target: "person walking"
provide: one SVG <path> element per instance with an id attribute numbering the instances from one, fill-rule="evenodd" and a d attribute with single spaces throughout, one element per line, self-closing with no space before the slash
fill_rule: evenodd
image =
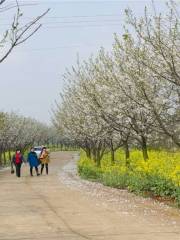
<path id="1" fill-rule="evenodd" d="M 32 147 L 28 155 L 27 161 L 28 161 L 30 168 L 30 175 L 33 176 L 33 169 L 34 167 L 37 175 L 38 176 L 40 175 L 38 169 L 38 167 L 40 163 L 36 153 L 33 147 Z"/>
<path id="2" fill-rule="evenodd" d="M 46 173 L 48 176 L 48 165 L 50 161 L 50 158 L 49 153 L 46 148 L 47 147 L 43 147 L 42 151 L 40 155 L 41 169 L 41 175 L 43 173 L 44 165 L 46 168 Z"/>
<path id="3" fill-rule="evenodd" d="M 12 158 L 12 165 L 14 164 L 16 171 L 16 175 L 19 179 L 21 176 L 21 166 L 24 161 L 24 159 L 23 155 L 22 155 L 20 150 L 18 148 Z"/>

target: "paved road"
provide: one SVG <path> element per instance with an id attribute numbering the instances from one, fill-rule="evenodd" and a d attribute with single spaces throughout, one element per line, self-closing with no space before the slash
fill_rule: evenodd
<path id="1" fill-rule="evenodd" d="M 53 153 L 52 158 L 50 172 L 49 176 L 44 175 L 39 177 L 30 177 L 27 166 L 23 168 L 23 174 L 22 178 L 18 179 L 13 175 L 9 175 L 9 171 L 0 172 L 0 240 L 57 240 L 61 239 L 68 240 L 82 240 L 86 239 L 99 240 L 103 239 L 108 240 L 180 240 L 180 225 L 178 221 L 178 211 L 173 211 L 174 223 L 162 223 L 156 214 L 152 216 L 149 222 L 145 218 L 141 218 L 141 215 L 130 216 L 126 216 L 109 205 L 101 204 L 102 200 L 92 196 L 86 197 L 83 192 L 69 187 L 59 180 L 59 172 L 72 158 L 72 153 Z M 168 210 L 164 217 L 168 217 Z"/>

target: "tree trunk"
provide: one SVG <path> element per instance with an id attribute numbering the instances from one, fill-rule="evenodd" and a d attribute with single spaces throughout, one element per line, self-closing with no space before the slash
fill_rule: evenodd
<path id="1" fill-rule="evenodd" d="M 112 166 L 115 162 L 115 153 L 114 149 L 111 149 L 111 160 Z"/>
<path id="2" fill-rule="evenodd" d="M 93 149 L 93 158 L 97 167 L 100 167 L 101 166 L 101 162 L 100 151 L 97 149 Z"/>
<path id="3" fill-rule="evenodd" d="M 91 150 L 92 149 L 88 148 L 86 150 L 86 156 L 91 159 Z"/>
<path id="4" fill-rule="evenodd" d="M 7 160 L 6 156 L 6 152 L 3 152 L 3 163 L 6 167 Z"/>
<path id="5" fill-rule="evenodd" d="M 143 136 L 141 136 L 142 144 L 141 142 L 142 146 L 142 149 L 143 157 L 145 161 L 149 158 L 148 156 L 147 145 L 147 141 L 145 137 Z"/>
<path id="6" fill-rule="evenodd" d="M 125 154 L 126 164 L 127 168 L 129 166 L 129 162 L 130 154 L 128 142 L 124 142 Z"/>
<path id="7" fill-rule="evenodd" d="M 111 139 L 110 143 L 111 147 L 111 164 L 113 165 L 115 162 L 115 153 L 113 145 L 113 141 Z"/>
<path id="8" fill-rule="evenodd" d="M 96 161 L 97 167 L 101 167 L 101 163 L 100 152 L 98 149 L 97 152 Z"/>
<path id="9" fill-rule="evenodd" d="M 0 166 L 2 166 L 2 152 L 0 152 Z"/>
<path id="10" fill-rule="evenodd" d="M 11 152 L 9 149 L 8 153 L 9 161 L 13 160 L 12 159 Z"/>

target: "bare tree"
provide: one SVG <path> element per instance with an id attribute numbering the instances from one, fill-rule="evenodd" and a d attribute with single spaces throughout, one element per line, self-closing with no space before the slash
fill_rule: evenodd
<path id="1" fill-rule="evenodd" d="M 15 7 L 16 8 L 16 12 L 14 16 L 14 18 L 11 24 L 11 28 L 5 31 L 1 40 L 0 41 L 0 49 L 2 53 L 0 57 L 0 63 L 2 63 L 10 54 L 14 48 L 22 44 L 28 40 L 30 38 L 40 29 L 42 25 L 39 21 L 48 13 L 50 9 L 48 9 L 40 15 L 29 22 L 25 23 L 26 24 L 21 24 L 21 18 L 23 15 L 22 10 L 21 12 L 20 6 L 17 0 L 15 2 L 14 8 Z M 0 12 L 2 15 L 4 11 L 9 9 L 8 8 L 8 7 L 1 7 Z M 5 5 L 6 0 L 1 0 L 0 2 L 0 6 Z"/>

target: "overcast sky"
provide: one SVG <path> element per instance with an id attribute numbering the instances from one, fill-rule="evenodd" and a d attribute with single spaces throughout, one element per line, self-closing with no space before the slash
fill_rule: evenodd
<path id="1" fill-rule="evenodd" d="M 81 1 L 72 0 L 60 1 L 46 0 L 44 1 L 21 1 L 21 3 L 35 3 L 35 6 L 27 6 L 22 8 L 24 15 L 21 22 L 25 22 L 49 8 L 51 8 L 50 13 L 42 20 L 43 26 L 39 32 L 26 43 L 15 50 L 4 63 L 0 64 L 0 110 L 7 111 L 17 111 L 21 114 L 32 117 L 44 122 L 50 123 L 50 112 L 55 100 L 59 100 L 59 94 L 63 86 L 62 75 L 65 71 L 65 68 L 69 68 L 76 63 L 77 53 L 79 54 L 80 59 L 85 59 L 92 54 L 96 54 L 101 45 L 110 50 L 113 40 L 113 33 L 117 33 L 122 34 L 122 30 L 124 15 L 124 9 L 128 6 L 139 16 L 143 14 L 144 6 L 150 4 L 150 1 L 120 1 L 98 1 L 94 0 L 90 1 L 85 0 Z M 7 13 L 0 14 L 0 35 L 5 27 L 11 22 L 13 15 L 12 10 Z M 162 10 L 164 1 L 155 1 L 157 9 Z M 7 3 L 13 2 L 8 0 Z"/>

